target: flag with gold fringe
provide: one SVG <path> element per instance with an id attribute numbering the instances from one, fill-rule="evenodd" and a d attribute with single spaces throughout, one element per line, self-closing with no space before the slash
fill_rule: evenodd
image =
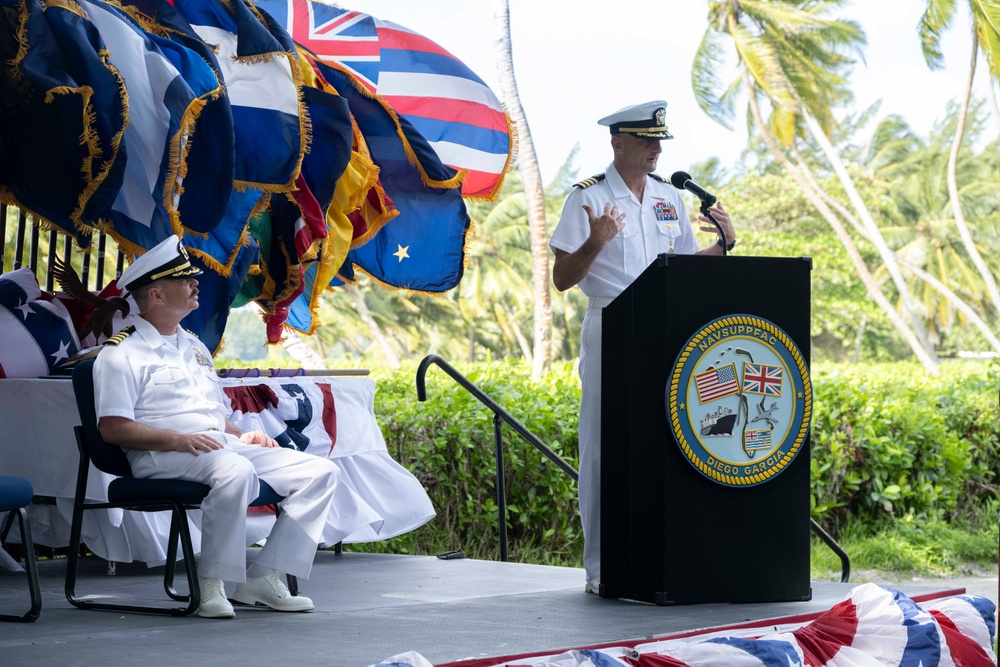
<path id="1" fill-rule="evenodd" d="M 483 81 L 464 63 L 435 42 L 400 25 L 345 8 L 308 0 L 257 0 L 256 6 L 266 11 L 285 27 L 294 41 L 327 63 L 335 62 L 344 67 L 371 92 L 379 95 L 424 138 L 443 163 L 459 171 L 467 171 L 461 192 L 464 196 L 493 201 L 499 193 L 506 173 L 516 157 L 516 135 L 500 101 Z"/>
<path id="2" fill-rule="evenodd" d="M 198 36 L 216 49 L 217 59 L 231 104 L 236 148 L 235 186 L 239 189 L 249 188 L 272 192 L 293 191 L 309 141 L 309 121 L 300 104 L 299 92 L 301 83 L 293 45 L 286 34 L 272 32 L 250 8 L 240 1 L 224 3 L 219 0 L 174 0 L 173 4 Z"/>
<path id="3" fill-rule="evenodd" d="M 123 179 L 125 162 L 116 159 L 126 120 L 125 92 L 120 80 L 106 63 L 105 45 L 99 33 L 83 21 L 66 21 L 64 8 L 48 8 L 48 16 L 37 0 L 0 0 L 0 183 L 0 201 L 28 211 L 74 237 L 80 246 L 87 246 L 96 211 L 105 211 L 117 195 Z"/>

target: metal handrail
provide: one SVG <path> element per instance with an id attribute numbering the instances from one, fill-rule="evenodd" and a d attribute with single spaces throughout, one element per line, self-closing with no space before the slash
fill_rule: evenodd
<path id="1" fill-rule="evenodd" d="M 850 574 L 850 560 L 848 555 L 840 546 L 814 519 L 810 518 L 811 529 L 821 541 L 823 541 L 840 559 L 842 569 L 840 583 L 848 583 Z"/>
<path id="2" fill-rule="evenodd" d="M 421 362 L 416 373 L 416 387 L 419 402 L 426 401 L 425 376 L 427 370 L 432 364 L 437 365 L 465 389 L 494 413 L 493 421 L 494 425 L 497 499 L 500 537 L 500 560 L 506 563 L 508 556 L 507 543 L 503 453 L 502 448 L 502 426 L 504 421 L 517 433 L 552 461 L 577 483 L 580 474 L 568 463 L 473 383 L 442 358 L 436 355 L 428 355 Z"/>
<path id="3" fill-rule="evenodd" d="M 425 375 L 427 370 L 432 364 L 440 367 L 459 384 L 494 413 L 495 454 L 497 471 L 496 480 L 500 535 L 500 560 L 506 562 L 507 558 L 506 513 L 504 485 L 504 468 L 502 448 L 502 425 L 505 421 L 520 435 L 555 463 L 575 481 L 579 480 L 579 473 L 492 399 L 446 361 L 437 355 L 428 355 L 421 362 L 417 370 L 416 381 L 418 401 L 426 402 Z M 848 555 L 839 545 L 814 519 L 810 518 L 811 531 L 840 558 L 842 569 L 840 583 L 848 583 L 850 572 L 850 560 Z"/>

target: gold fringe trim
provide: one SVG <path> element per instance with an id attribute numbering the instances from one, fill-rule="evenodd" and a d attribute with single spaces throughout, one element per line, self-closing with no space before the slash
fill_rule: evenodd
<path id="1" fill-rule="evenodd" d="M 12 77 L 16 80 L 20 79 L 22 75 L 18 67 L 26 56 L 29 47 L 27 37 L 27 24 L 29 17 L 27 6 L 27 0 L 21 0 L 18 15 L 18 19 L 19 25 L 15 37 L 18 44 L 18 51 L 13 58 L 7 61 Z"/>
<path id="2" fill-rule="evenodd" d="M 104 66 L 117 79 L 122 107 L 122 118 L 121 129 L 111 138 L 111 157 L 104 161 L 98 173 L 88 180 L 88 185 L 79 196 L 77 208 L 72 215 L 74 225 L 79 229 L 83 227 L 89 228 L 83 218 L 85 208 L 92 196 L 107 178 L 118 157 L 120 146 L 125 130 L 129 124 L 128 113 L 128 101 L 127 92 L 124 81 L 118 69 L 110 63 L 110 53 L 106 50 L 101 50 L 98 54 Z M 96 123 L 96 118 L 92 121 Z"/>
<path id="3" fill-rule="evenodd" d="M 254 300 L 268 316 L 274 316 L 277 306 L 290 297 L 298 288 L 301 283 L 302 278 L 299 264 L 291 264 L 289 256 L 285 247 L 279 246 L 280 251 L 284 256 L 285 264 L 288 268 L 288 282 L 284 289 L 276 294 L 275 290 L 277 286 L 270 273 L 266 271 L 266 263 L 262 260 L 265 267 L 266 278 L 262 294 Z"/>
<path id="4" fill-rule="evenodd" d="M 379 184 L 375 184 L 375 188 L 383 205 L 383 211 L 373 221 L 369 221 L 368 229 L 360 236 L 352 241 L 351 248 L 353 249 L 362 246 L 371 240 L 382 228 L 388 222 L 398 216 L 400 212 L 394 208 L 390 210 L 386 209 L 384 200 L 385 194 L 383 187 Z M 367 201 L 361 205 L 366 205 Z"/>
<path id="5" fill-rule="evenodd" d="M 142 12 L 133 5 L 125 5 L 119 0 L 104 0 L 104 2 L 113 6 L 137 23 L 139 27 L 148 32 L 164 38 L 169 38 L 169 33 L 179 31 L 171 31 L 161 25 L 152 17 Z"/>
<path id="6" fill-rule="evenodd" d="M 506 104 L 501 103 L 507 126 L 509 141 L 508 154 L 504 166 L 499 175 L 498 179 L 490 193 L 487 195 L 463 195 L 463 199 L 467 201 L 491 203 L 496 203 L 503 186 L 507 175 L 512 169 L 518 157 L 519 149 L 519 136 L 517 130 L 516 124 L 511 118 L 506 108 Z"/>
<path id="7" fill-rule="evenodd" d="M 249 225 L 242 231 L 235 250 L 227 260 L 226 264 L 222 264 L 219 260 L 202 250 L 189 246 L 184 246 L 189 253 L 198 257 L 205 263 L 205 265 L 216 273 L 224 277 L 230 277 L 232 274 L 232 267 L 241 249 L 249 244 Z"/>
<path id="8" fill-rule="evenodd" d="M 187 158 L 190 148 L 190 138 L 194 133 L 197 121 L 206 104 L 206 99 L 199 97 L 190 102 L 181 117 L 178 129 L 170 141 L 168 155 L 168 165 L 163 188 L 162 202 L 171 222 L 172 229 L 179 237 L 183 237 L 185 232 L 177 207 L 184 191 L 183 186 L 183 181 L 187 173 Z"/>
<path id="9" fill-rule="evenodd" d="M 400 125 L 398 116 L 393 108 L 380 96 L 371 92 L 348 70 L 341 64 L 334 61 L 323 60 L 324 64 L 346 75 L 355 88 L 363 95 L 377 102 L 389 115 L 395 124 L 397 133 L 409 162 L 418 169 L 423 183 L 428 187 L 439 189 L 452 189 L 460 187 L 468 170 L 459 170 L 454 177 L 446 180 L 434 180 L 428 176 L 424 167 L 420 162 L 408 141 Z"/>
<path id="10" fill-rule="evenodd" d="M 226 345 L 225 341 L 225 337 L 224 335 L 220 337 L 220 343 L 212 353 L 213 360 L 224 351 Z"/>

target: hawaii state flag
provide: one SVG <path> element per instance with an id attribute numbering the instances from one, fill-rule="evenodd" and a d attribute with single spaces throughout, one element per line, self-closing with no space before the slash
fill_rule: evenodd
<path id="1" fill-rule="evenodd" d="M 486 84 L 460 60 L 436 43 L 399 25 L 347 9 L 304 0 L 258 0 L 256 6 L 266 11 L 289 32 L 293 40 L 327 62 L 335 62 L 347 68 L 371 92 L 383 99 L 425 139 L 444 164 L 466 174 L 463 181 L 462 196 L 494 201 L 502 186 L 504 176 L 516 153 L 510 122 L 499 100 Z"/>

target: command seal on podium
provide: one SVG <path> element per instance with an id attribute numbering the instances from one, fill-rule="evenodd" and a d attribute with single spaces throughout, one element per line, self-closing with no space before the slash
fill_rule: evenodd
<path id="1" fill-rule="evenodd" d="M 770 481 L 789 466 L 806 442 L 812 410 L 812 389 L 805 360 L 798 348 L 786 333 L 770 321 L 751 315 L 729 315 L 707 323 L 682 348 L 672 369 L 666 391 L 666 408 L 669 424 L 684 457 L 702 474 L 720 484 L 735 487 L 753 486 Z"/>

